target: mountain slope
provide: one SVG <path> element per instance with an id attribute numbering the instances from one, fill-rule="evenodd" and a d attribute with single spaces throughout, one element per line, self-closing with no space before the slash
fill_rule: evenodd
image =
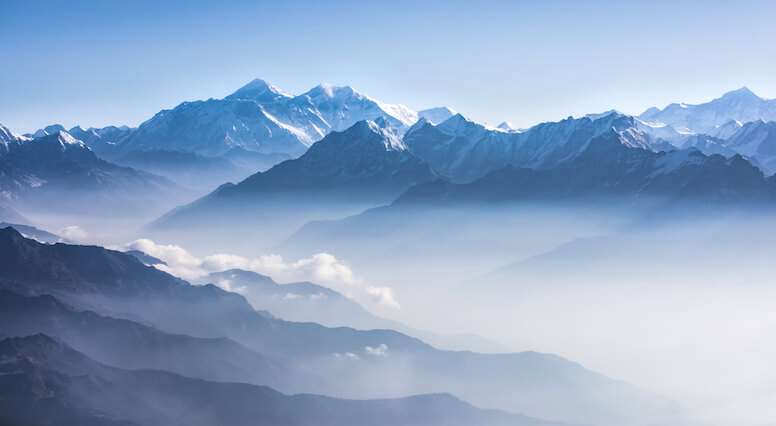
<path id="1" fill-rule="evenodd" d="M 0 220 L 0 229 L 8 227 L 12 227 L 20 233 L 26 238 L 33 239 L 37 241 L 46 243 L 67 242 L 71 242 L 60 236 L 38 228 L 28 225 L 14 223 L 10 223 Z"/>
<path id="2" fill-rule="evenodd" d="M 776 173 L 776 121 L 766 122 L 759 120 L 746 123 L 736 131 L 722 143 L 726 148 L 756 161 L 758 166 L 766 173 L 770 175 Z"/>
<path id="3" fill-rule="evenodd" d="M 236 425 L 277 424 L 310 425 L 466 425 L 470 424 L 493 425 L 542 425 L 551 423 L 497 411 L 477 409 L 448 395 L 423 395 L 393 400 L 349 401 L 313 395 L 284 395 L 270 388 L 234 383 L 222 383 L 199 380 L 155 370 L 131 371 L 108 367 L 96 362 L 66 345 L 45 335 L 39 334 L 33 336 L 0 340 L 0 396 L 0 420 L 14 424 L 48 424 L 52 419 L 71 424 L 203 425 L 222 424 Z"/>

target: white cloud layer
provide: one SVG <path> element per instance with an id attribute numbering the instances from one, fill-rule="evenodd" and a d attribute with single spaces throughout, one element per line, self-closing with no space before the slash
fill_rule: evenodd
<path id="1" fill-rule="evenodd" d="M 89 236 L 85 230 L 78 226 L 73 225 L 65 227 L 58 231 L 58 234 L 62 237 L 68 240 L 76 242 L 82 242 L 86 240 Z"/>
<path id="2" fill-rule="evenodd" d="M 348 297 L 367 300 L 381 306 L 399 309 L 400 307 L 390 287 L 375 287 L 367 285 L 355 276 L 351 268 L 329 253 L 319 253 L 312 256 L 294 261 L 287 261 L 280 255 L 265 255 L 253 258 L 248 258 L 232 254 L 215 254 L 200 258 L 190 253 L 181 246 L 158 244 L 149 239 L 140 239 L 125 245 L 126 249 L 138 250 L 164 261 L 167 265 L 154 265 L 159 269 L 187 280 L 196 280 L 204 277 L 213 272 L 220 272 L 230 269 L 242 269 L 267 275 L 279 282 L 311 281 L 334 289 Z M 225 288 L 228 290 L 240 292 L 238 289 Z"/>

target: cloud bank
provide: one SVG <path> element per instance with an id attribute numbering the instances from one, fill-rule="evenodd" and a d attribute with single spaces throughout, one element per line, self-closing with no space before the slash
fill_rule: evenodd
<path id="1" fill-rule="evenodd" d="M 204 277 L 213 272 L 220 272 L 230 269 L 239 269 L 256 272 L 270 277 L 279 282 L 311 281 L 331 288 L 351 298 L 362 299 L 381 306 L 398 309 L 400 307 L 391 288 L 370 286 L 354 275 L 351 268 L 329 253 L 320 253 L 294 261 L 288 261 L 278 255 L 266 255 L 250 258 L 232 254 L 219 253 L 200 258 L 192 254 L 181 246 L 158 244 L 149 239 L 139 239 L 125 245 L 125 249 L 138 250 L 164 261 L 167 265 L 159 264 L 154 267 L 176 276 L 189 280 L 196 280 Z M 236 289 L 225 288 L 231 292 Z"/>

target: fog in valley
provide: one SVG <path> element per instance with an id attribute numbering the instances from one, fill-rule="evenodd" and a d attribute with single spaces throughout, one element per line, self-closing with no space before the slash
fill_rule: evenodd
<path id="1" fill-rule="evenodd" d="M 768 209 L 697 208 L 662 208 L 658 205 L 624 205 L 613 200 L 608 208 L 564 203 L 451 208 L 379 207 L 354 215 L 308 223 L 281 239 L 262 239 L 262 225 L 250 222 L 230 224 L 231 232 L 218 227 L 188 230 L 179 237 L 169 232 L 159 235 L 143 227 L 117 241 L 113 227 L 128 228 L 109 219 L 101 222 L 58 217 L 47 223 L 45 214 L 35 218 L 50 229 L 63 229 L 65 222 L 77 227 L 73 241 L 141 251 L 166 262 L 158 268 L 196 283 L 213 282 L 227 290 L 248 295 L 247 289 L 226 279 L 214 279 L 208 274 L 235 269 L 258 272 L 280 283 L 311 281 L 334 290 L 361 304 L 373 315 L 406 327 L 405 333 L 429 333 L 439 337 L 433 344 L 449 348 L 497 352 L 533 351 L 557 354 L 676 402 L 687 424 L 759 424 L 776 415 L 773 403 L 776 393 L 775 342 L 767 338 L 776 328 L 772 264 L 776 214 Z M 394 380 L 402 374 L 393 372 L 383 380 Z"/>

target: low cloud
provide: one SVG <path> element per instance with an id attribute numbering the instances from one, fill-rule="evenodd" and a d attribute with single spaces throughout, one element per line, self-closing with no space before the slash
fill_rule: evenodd
<path id="1" fill-rule="evenodd" d="M 371 298 L 374 303 L 385 306 L 398 309 L 400 306 L 396 300 L 394 294 L 393 289 L 389 287 L 371 287 L 366 287 L 365 291 Z"/>
<path id="2" fill-rule="evenodd" d="M 267 275 L 279 282 L 311 281 L 335 289 L 349 298 L 363 299 L 380 306 L 399 309 L 400 307 L 391 288 L 369 286 L 356 276 L 350 267 L 329 253 L 319 253 L 312 256 L 294 261 L 288 261 L 278 255 L 267 255 L 251 258 L 225 253 L 215 254 L 200 258 L 190 253 L 181 246 L 158 244 L 149 239 L 139 239 L 126 245 L 125 249 L 138 250 L 163 261 L 167 264 L 154 265 L 156 268 L 187 280 L 198 280 L 213 272 L 220 272 L 231 269 L 241 269 Z M 228 283 L 216 283 L 230 291 L 240 292 L 240 288 L 234 288 Z"/>
<path id="3" fill-rule="evenodd" d="M 385 344 L 381 344 L 376 347 L 368 346 L 365 347 L 365 353 L 369 355 L 381 357 L 384 357 L 388 355 L 388 346 Z"/>
<path id="4" fill-rule="evenodd" d="M 58 234 L 62 237 L 68 240 L 76 242 L 82 242 L 86 240 L 90 235 L 82 228 L 75 225 L 65 227 L 58 231 Z"/>

